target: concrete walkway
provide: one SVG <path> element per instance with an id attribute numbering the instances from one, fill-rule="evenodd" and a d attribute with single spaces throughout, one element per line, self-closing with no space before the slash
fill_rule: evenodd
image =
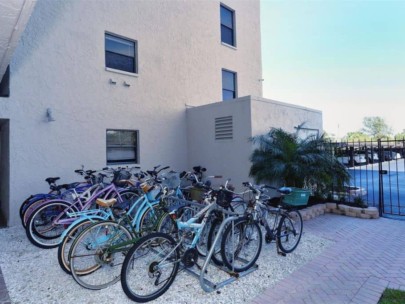
<path id="1" fill-rule="evenodd" d="M 304 231 L 308 231 L 336 242 L 319 256 L 272 287 L 253 300 L 253 304 L 276 303 L 306 304 L 325 303 L 329 304 L 354 303 L 364 304 L 371 303 L 378 303 L 380 297 L 385 288 L 389 288 L 405 290 L 405 221 L 392 220 L 383 218 L 368 220 L 329 214 L 304 222 Z"/>
<path id="2" fill-rule="evenodd" d="M 297 304 L 302 303 L 325 303 L 329 304 L 358 303 L 364 304 L 371 303 L 377 303 L 382 293 L 386 287 L 405 290 L 405 221 L 390 220 L 384 218 L 368 220 L 330 214 L 327 214 L 305 222 L 303 230 L 336 242 L 313 260 L 270 288 L 253 300 L 252 304 L 285 303 Z M 0 268 L 0 304 L 10 304 L 11 302 Z"/>
<path id="3" fill-rule="evenodd" d="M 6 286 L 1 270 L 1 267 L 0 270 L 0 304 L 11 304 L 11 302 Z"/>

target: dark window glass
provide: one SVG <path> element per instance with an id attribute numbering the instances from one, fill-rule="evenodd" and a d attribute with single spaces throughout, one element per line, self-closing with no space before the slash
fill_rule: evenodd
<path id="1" fill-rule="evenodd" d="M 230 100 L 235 98 L 235 92 L 226 90 L 223 90 L 223 101 Z"/>
<path id="2" fill-rule="evenodd" d="M 233 28 L 233 12 L 230 10 L 222 6 L 220 7 L 221 19 L 221 24 L 226 26 L 230 28 Z"/>
<path id="3" fill-rule="evenodd" d="M 4 77 L 0 78 L 0 97 L 9 97 L 10 93 L 10 87 L 9 89 L 10 79 L 10 66 L 8 66 L 4 74 L 5 75 L 0 75 L 0 77 L 2 76 Z"/>
<path id="4" fill-rule="evenodd" d="M 137 73 L 136 58 L 136 42 L 111 35 L 112 34 L 105 34 L 105 53 L 106 67 L 133 73 Z"/>
<path id="5" fill-rule="evenodd" d="M 222 84 L 223 100 L 227 100 L 236 98 L 236 73 L 224 70 L 222 70 Z"/>
<path id="6" fill-rule="evenodd" d="M 235 41 L 234 20 L 234 12 L 231 10 L 221 5 L 220 7 L 221 25 L 221 41 L 225 43 L 230 45 L 235 46 Z"/>
<path id="7" fill-rule="evenodd" d="M 234 45 L 234 43 L 233 30 L 230 29 L 223 26 L 221 26 L 221 32 L 222 42 L 226 43 L 230 45 Z"/>
<path id="8" fill-rule="evenodd" d="M 138 154 L 138 131 L 126 130 L 107 130 L 107 165 L 116 164 L 139 163 Z"/>

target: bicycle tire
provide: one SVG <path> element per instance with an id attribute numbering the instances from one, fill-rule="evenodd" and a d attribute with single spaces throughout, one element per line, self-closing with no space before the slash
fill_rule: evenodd
<path id="1" fill-rule="evenodd" d="M 70 230 L 59 245 L 58 246 L 58 253 L 57 251 L 58 262 L 63 271 L 67 273 L 67 274 L 71 274 L 70 267 L 70 265 L 68 257 L 70 249 L 75 239 L 81 232 L 92 224 L 96 221 L 84 220 L 83 221 L 75 224 L 75 226 L 71 227 Z"/>
<path id="2" fill-rule="evenodd" d="M 177 227 L 176 223 L 172 218 L 169 213 L 165 213 L 160 219 L 157 227 L 156 232 L 159 232 L 171 235 L 173 237 L 177 232 Z"/>
<path id="3" fill-rule="evenodd" d="M 71 248 L 69 254 L 70 271 L 74 279 L 78 284 L 87 289 L 96 290 L 102 289 L 114 284 L 120 279 L 121 266 L 126 253 L 132 245 L 127 245 L 119 249 L 111 249 L 112 246 L 131 240 L 133 237 L 129 230 L 123 226 L 113 221 L 103 221 L 94 224 L 85 229 L 78 235 Z"/>
<path id="4" fill-rule="evenodd" d="M 63 201 L 54 201 L 43 205 L 33 212 L 27 222 L 26 229 L 26 234 L 31 243 L 39 248 L 48 249 L 57 247 L 61 241 L 60 238 L 61 235 L 65 229 L 65 225 L 53 223 L 53 219 L 60 216 L 60 219 L 68 218 L 65 211 L 73 206 Z"/>
<path id="5" fill-rule="evenodd" d="M 302 217 L 299 211 L 295 210 L 287 212 L 287 215 L 282 215 L 277 230 L 277 242 L 278 246 L 282 252 L 286 253 L 290 253 L 294 251 L 298 245 L 300 241 L 302 234 L 303 224 Z"/>
<path id="6" fill-rule="evenodd" d="M 207 242 L 207 255 L 211 249 L 213 243 L 215 239 L 219 229 L 222 223 L 222 219 L 217 218 L 213 219 L 211 225 L 209 232 Z M 219 266 L 223 266 L 224 265 L 220 251 L 221 251 L 221 243 L 222 242 L 218 241 L 214 252 L 211 257 L 211 259 L 215 265 Z"/>
<path id="7" fill-rule="evenodd" d="M 178 272 L 180 256 L 180 252 L 175 241 L 170 235 L 162 233 L 156 232 L 143 237 L 137 241 L 129 251 L 125 259 L 121 272 L 121 281 L 122 287 L 125 293 L 131 300 L 142 303 L 151 301 L 156 299 L 166 292 L 173 282 Z M 168 262 L 169 258 L 173 263 L 168 263 L 164 266 L 173 266 L 168 272 L 168 277 L 164 277 L 163 282 L 158 282 L 161 278 L 163 271 L 168 268 L 159 268 L 159 264 L 163 259 Z M 157 290 L 149 292 L 149 289 L 157 286 Z M 155 248 L 159 247 L 159 253 Z"/>
<path id="8" fill-rule="evenodd" d="M 139 226 L 139 231 L 140 236 L 143 236 L 152 232 L 156 232 L 158 227 L 160 218 L 163 214 L 163 210 L 158 206 L 160 205 L 154 205 L 154 206 L 147 208 L 143 214 L 142 213 L 141 218 Z"/>
<path id="9" fill-rule="evenodd" d="M 262 246 L 262 232 L 257 222 L 244 218 L 233 221 L 227 226 L 221 240 L 221 254 L 223 263 L 229 270 L 237 272 L 242 272 L 247 270 L 253 266 L 257 260 L 260 254 Z"/>

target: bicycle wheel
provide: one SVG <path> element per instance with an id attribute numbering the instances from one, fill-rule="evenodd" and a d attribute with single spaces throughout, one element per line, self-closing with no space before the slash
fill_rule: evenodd
<path id="1" fill-rule="evenodd" d="M 212 220 L 210 229 L 208 234 L 207 245 L 207 254 L 208 254 L 213 245 L 213 244 L 218 233 L 220 227 L 222 223 L 222 219 L 216 218 Z M 221 251 L 221 236 L 215 245 L 215 249 L 214 252 L 211 257 L 211 260 L 218 266 L 223 266 L 224 264 L 222 260 Z"/>
<path id="2" fill-rule="evenodd" d="M 61 243 L 58 246 L 58 260 L 59 264 L 63 271 L 64 271 L 69 274 L 71 274 L 69 261 L 68 256 L 71 246 L 73 243 L 75 239 L 81 232 L 92 224 L 96 222 L 95 221 L 85 220 L 83 221 L 78 223 L 73 227 L 71 229 L 63 239 Z"/>
<path id="3" fill-rule="evenodd" d="M 176 223 L 171 217 L 169 213 L 165 213 L 160 219 L 156 230 L 159 232 L 171 235 L 173 237 L 177 232 L 177 228 Z"/>
<path id="4" fill-rule="evenodd" d="M 196 248 L 199 254 L 200 255 L 204 257 L 207 256 L 208 252 L 209 252 L 208 247 L 208 238 L 212 223 L 212 220 L 207 220 L 207 221 L 201 232 L 199 239 L 196 245 Z"/>
<path id="5" fill-rule="evenodd" d="M 239 219 L 229 224 L 226 228 L 221 241 L 221 254 L 224 265 L 231 271 L 242 272 L 247 270 L 254 265 L 260 254 L 262 243 L 262 234 L 258 223 L 247 219 Z"/>
<path id="6" fill-rule="evenodd" d="M 163 210 L 158 206 L 160 205 L 156 205 L 152 207 L 150 207 L 141 215 L 141 219 L 139 227 L 139 233 L 142 237 L 143 236 L 157 230 L 161 216 L 163 215 Z"/>
<path id="7" fill-rule="evenodd" d="M 29 217 L 33 214 L 32 213 L 36 211 L 47 199 L 43 198 L 39 198 L 41 199 L 34 200 L 28 205 L 26 207 L 22 215 L 22 224 L 24 228 L 26 228 Z"/>
<path id="8" fill-rule="evenodd" d="M 299 211 L 294 210 L 287 213 L 283 215 L 280 220 L 277 230 L 277 242 L 279 249 L 285 253 L 290 253 L 295 250 L 299 243 L 302 235 L 303 224 L 301 215 Z"/>
<path id="9" fill-rule="evenodd" d="M 119 190 L 120 197 L 121 195 L 122 202 L 118 201 L 120 202 L 114 206 L 122 209 L 128 210 L 131 206 L 139 197 L 139 193 L 136 192 L 132 190 L 121 190 L 120 192 Z"/>
<path id="10" fill-rule="evenodd" d="M 66 215 L 66 210 L 75 211 L 69 203 L 62 201 L 54 201 L 45 204 L 32 213 L 27 222 L 26 231 L 27 236 L 31 243 L 38 247 L 46 249 L 57 247 L 61 241 L 60 237 L 65 229 L 65 224 L 59 224 L 55 219 L 61 220 L 70 218 Z"/>
<path id="11" fill-rule="evenodd" d="M 121 272 L 121 281 L 122 287 L 126 295 L 132 300 L 140 303 L 151 301 L 157 298 L 167 291 L 167 290 L 173 282 L 177 274 L 179 266 L 180 256 L 179 248 L 174 240 L 170 235 L 162 233 L 151 233 L 137 241 L 127 254 Z"/>
<path id="12" fill-rule="evenodd" d="M 78 284 L 88 289 L 96 290 L 105 288 L 117 282 L 120 278 L 120 270 L 126 254 L 132 244 L 132 236 L 128 229 L 118 223 L 111 221 L 104 221 L 93 224 L 79 234 L 71 247 L 69 254 L 70 269 L 73 277 Z"/>

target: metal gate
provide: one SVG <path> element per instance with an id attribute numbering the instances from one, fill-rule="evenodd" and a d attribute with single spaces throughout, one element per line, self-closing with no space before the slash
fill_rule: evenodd
<path id="1" fill-rule="evenodd" d="M 374 141 L 340 142 L 334 144 L 334 152 L 339 161 L 347 166 L 351 177 L 351 181 L 348 187 L 351 198 L 360 197 L 366 201 L 368 205 L 378 207 L 381 216 L 405 219 L 405 140 L 387 140 Z"/>

